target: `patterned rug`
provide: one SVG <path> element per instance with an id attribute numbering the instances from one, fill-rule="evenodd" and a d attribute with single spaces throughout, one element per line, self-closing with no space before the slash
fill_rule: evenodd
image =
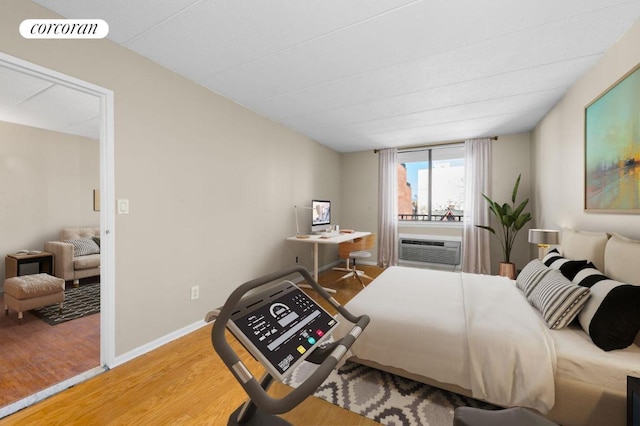
<path id="1" fill-rule="evenodd" d="M 51 325 L 55 325 L 100 312 L 100 283 L 94 283 L 92 284 L 86 284 L 76 287 L 65 289 L 65 299 L 62 313 L 59 312 L 59 305 L 53 305 L 40 309 L 31 311 L 41 319 Z"/>
<path id="2" fill-rule="evenodd" d="M 496 406 L 404 378 L 359 364 L 348 362 L 341 368 L 333 371 L 313 395 L 322 399 L 385 425 L 450 426 L 453 422 L 454 409 L 459 406 L 469 406 L 486 409 L 498 409 Z M 303 362 L 285 382 L 291 386 L 295 387 L 304 381 L 316 368 L 314 364 Z"/>

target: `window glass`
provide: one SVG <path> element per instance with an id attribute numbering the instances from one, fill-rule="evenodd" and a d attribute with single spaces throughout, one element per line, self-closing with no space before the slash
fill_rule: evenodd
<path id="1" fill-rule="evenodd" d="M 464 214 L 464 145 L 460 144 L 434 148 L 400 152 L 398 156 L 398 212 L 400 221 L 438 221 L 461 222 Z"/>

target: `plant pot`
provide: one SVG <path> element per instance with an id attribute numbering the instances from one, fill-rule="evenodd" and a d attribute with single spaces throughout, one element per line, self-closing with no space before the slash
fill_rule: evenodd
<path id="1" fill-rule="evenodd" d="M 517 279 L 516 278 L 516 268 L 514 263 L 511 263 L 501 262 L 499 266 L 499 275 L 507 277 L 513 280 Z"/>

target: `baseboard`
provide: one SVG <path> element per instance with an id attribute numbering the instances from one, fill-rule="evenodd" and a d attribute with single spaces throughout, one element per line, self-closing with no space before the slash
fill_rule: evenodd
<path id="1" fill-rule="evenodd" d="M 208 324 L 203 319 L 192 324 L 177 330 L 128 352 L 116 357 L 114 360 L 114 365 L 108 366 L 111 368 L 118 366 L 156 349 L 170 342 L 193 332 Z"/>
<path id="2" fill-rule="evenodd" d="M 125 363 L 160 347 L 170 342 L 195 331 L 208 324 L 203 320 L 197 322 L 177 330 L 155 340 L 130 351 L 114 358 L 114 364 L 108 367 L 112 368 Z M 319 272 L 329 270 L 335 266 L 343 262 L 344 261 L 340 259 L 319 268 Z M 359 262 L 359 264 L 375 265 L 375 262 Z M 293 280 L 294 282 L 298 282 L 302 280 L 301 276 Z"/>

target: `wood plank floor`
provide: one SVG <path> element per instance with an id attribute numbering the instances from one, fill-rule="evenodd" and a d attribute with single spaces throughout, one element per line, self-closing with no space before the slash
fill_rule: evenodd
<path id="1" fill-rule="evenodd" d="M 0 406 L 5 406 L 91 369 L 100 365 L 100 315 L 96 314 L 53 326 L 46 323 L 29 311 L 25 312 L 22 324 L 18 324 L 17 313 L 10 309 L 7 316 L 4 311 L 4 303 L 0 293 L 0 306 L 3 310 L 0 316 Z"/>
<path id="2" fill-rule="evenodd" d="M 211 324 L 199 330 L 47 399 L 33 406 L 0 420 L 0 425 L 169 425 L 225 425 L 229 416 L 246 398 L 245 393 L 216 354 L 210 342 Z M 282 416 L 294 425 L 373 425 L 377 423 L 314 397 L 310 397 L 293 410 Z M 360 285 L 354 278 L 334 283 L 343 273 L 334 271 L 327 271 L 319 277 L 320 284 L 340 290 L 333 297 L 343 305 L 362 289 Z M 255 376 L 260 376 L 263 368 L 231 337 L 229 342 Z M 287 386 L 277 383 L 270 390 L 270 395 L 279 396 L 289 391 Z M 374 278 L 382 271 L 380 267 L 358 266 Z"/>

